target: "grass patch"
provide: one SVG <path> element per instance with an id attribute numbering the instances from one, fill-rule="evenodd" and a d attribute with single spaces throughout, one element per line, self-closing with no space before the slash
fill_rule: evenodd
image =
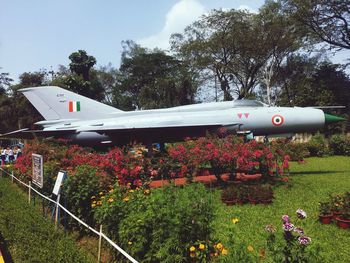
<path id="1" fill-rule="evenodd" d="M 24 192 L 19 189 L 16 185 L 11 183 L 7 178 L 0 178 L 0 231 L 12 256 L 13 262 L 94 262 L 86 255 L 76 247 L 74 240 L 68 237 L 60 230 L 56 231 L 51 221 L 44 217 L 32 206 L 27 203 L 27 197 Z"/>
<path id="2" fill-rule="evenodd" d="M 318 206 L 319 202 L 326 199 L 329 194 L 342 193 L 350 190 L 350 161 L 349 157 L 336 156 L 337 157 L 317 158 L 311 158 L 307 159 L 305 164 L 292 163 L 290 181 L 292 186 L 280 186 L 275 189 L 275 198 L 273 204 L 269 205 L 253 205 L 235 206 L 229 207 L 224 205 L 220 206 L 219 215 L 216 222 L 218 235 L 223 242 L 228 242 L 227 235 L 227 231 L 232 231 L 232 224 L 231 219 L 237 217 L 240 221 L 235 225 L 234 230 L 235 241 L 250 245 L 254 248 L 254 253 L 266 246 L 266 233 L 263 227 L 268 224 L 273 224 L 277 229 L 277 233 L 282 234 L 282 228 L 281 215 L 287 214 L 295 218 L 295 211 L 300 208 L 307 212 L 308 217 L 302 224 L 306 234 L 312 238 L 312 246 L 319 246 L 321 250 L 319 255 L 323 258 L 323 262 L 349 262 L 350 254 L 349 248 L 350 236 L 350 231 L 339 229 L 335 224 L 329 225 L 323 225 L 318 222 Z M 229 250 L 233 250 L 235 244 L 227 244 Z M 272 261 L 267 254 L 266 262 Z"/>

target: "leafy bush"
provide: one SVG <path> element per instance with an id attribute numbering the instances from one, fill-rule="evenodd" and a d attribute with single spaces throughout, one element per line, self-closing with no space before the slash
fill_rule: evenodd
<path id="1" fill-rule="evenodd" d="M 309 156 L 309 152 L 307 148 L 307 144 L 294 142 L 287 139 L 278 139 L 276 140 L 271 142 L 271 147 L 274 151 L 281 150 L 287 155 L 289 156 L 291 161 L 301 161 L 305 158 Z"/>
<path id="2" fill-rule="evenodd" d="M 69 238 L 61 231 L 56 231 L 52 223 L 41 215 L 37 210 L 29 205 L 27 201 L 27 197 L 6 179 L 0 178 L 0 219 L 1 233 L 7 244 L 14 262 L 82 262 L 93 262 L 78 250 L 73 240 Z"/>
<path id="3" fill-rule="evenodd" d="M 76 167 L 76 169 L 68 174 L 68 177 L 65 181 L 63 187 L 64 194 L 67 199 L 68 203 L 68 209 L 74 214 L 85 221 L 88 225 L 93 225 L 94 222 L 93 217 L 93 213 L 92 209 L 90 205 L 92 196 L 102 191 L 102 190 L 97 172 L 97 168 L 92 167 L 88 165 L 83 165 Z M 80 224 L 75 221 L 71 220 L 70 226 L 79 228 L 80 229 L 85 229 Z"/>
<path id="4" fill-rule="evenodd" d="M 326 140 L 323 134 L 317 133 L 316 135 L 312 136 L 312 137 L 308 143 L 306 143 L 307 148 L 310 154 L 310 156 L 313 156 L 322 157 L 330 153 L 327 145 Z"/>
<path id="5" fill-rule="evenodd" d="M 200 184 L 191 184 L 180 188 L 171 186 L 160 189 L 148 190 L 139 189 L 135 190 L 118 187 L 106 195 L 101 204 L 96 210 L 95 215 L 98 221 L 102 224 L 107 227 L 108 234 L 132 255 L 142 262 L 185 262 L 189 261 L 189 248 L 199 240 L 209 240 L 214 228 L 212 224 L 215 213 L 215 202 L 211 198 L 211 194 Z"/>
<path id="6" fill-rule="evenodd" d="M 339 135 L 333 135 L 330 139 L 330 148 L 334 155 L 345 155 L 349 156 L 350 154 L 350 138 L 349 136 L 341 135 L 337 134 Z"/>

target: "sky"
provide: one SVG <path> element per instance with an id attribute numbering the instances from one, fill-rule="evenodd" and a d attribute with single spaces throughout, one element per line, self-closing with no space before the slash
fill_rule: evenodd
<path id="1" fill-rule="evenodd" d="M 172 33 L 181 33 L 185 27 L 212 9 L 247 9 L 254 13 L 264 4 L 264 0 L 130 0 L 126 1 L 115 0 L 0 0 L 0 72 L 10 72 L 10 77 L 17 81 L 20 73 L 39 71 L 40 69 L 57 70 L 59 64 L 68 66 L 69 62 L 68 56 L 79 49 L 86 50 L 88 54 L 94 56 L 97 61 L 97 66 L 103 66 L 110 63 L 115 67 L 119 68 L 122 49 L 121 42 L 125 40 L 134 40 L 143 47 L 169 49 L 169 38 Z"/>

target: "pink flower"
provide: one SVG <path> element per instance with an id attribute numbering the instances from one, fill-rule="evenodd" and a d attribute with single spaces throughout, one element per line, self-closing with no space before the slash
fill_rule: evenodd
<path id="1" fill-rule="evenodd" d="M 311 238 L 306 236 L 301 236 L 298 238 L 298 242 L 303 245 L 307 245 L 311 243 Z"/>
<path id="2" fill-rule="evenodd" d="M 288 215 L 283 215 L 282 218 L 283 223 L 290 223 L 290 219 Z"/>
<path id="3" fill-rule="evenodd" d="M 294 225 L 292 223 L 286 222 L 288 223 L 284 223 L 283 226 L 283 230 L 287 232 L 293 231 L 294 229 Z"/>
<path id="4" fill-rule="evenodd" d="M 296 212 L 298 218 L 301 219 L 305 219 L 307 216 L 306 212 L 301 209 L 298 209 Z"/>

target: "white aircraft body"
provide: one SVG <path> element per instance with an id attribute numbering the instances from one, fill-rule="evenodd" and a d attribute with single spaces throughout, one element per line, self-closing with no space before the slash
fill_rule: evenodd
<path id="1" fill-rule="evenodd" d="M 20 90 L 45 119 L 34 124 L 43 126 L 42 130 L 34 130 L 24 129 L 5 134 L 0 137 L 31 138 L 38 136 L 68 139 L 74 143 L 86 145 L 113 145 L 124 144 L 133 141 L 149 144 L 155 142 L 165 142 L 180 141 L 187 137 L 197 137 L 204 136 L 207 132 L 220 133 L 224 130 L 229 133 L 239 133 L 264 136 L 278 134 L 286 134 L 317 130 L 322 128 L 326 122 L 340 121 L 345 119 L 333 115 L 325 114 L 322 110 L 314 108 L 286 107 L 270 107 L 260 102 L 251 100 L 243 100 L 195 104 L 162 109 L 132 111 L 126 112 L 93 100 L 56 86 L 26 88 Z"/>

